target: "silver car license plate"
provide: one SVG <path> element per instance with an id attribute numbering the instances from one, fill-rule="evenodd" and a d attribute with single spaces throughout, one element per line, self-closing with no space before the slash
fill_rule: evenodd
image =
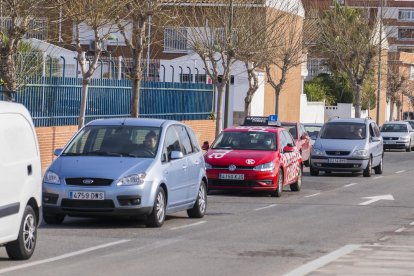
<path id="1" fill-rule="evenodd" d="M 346 159 L 330 158 L 329 157 L 328 162 L 331 163 L 340 164 L 347 163 L 347 160 Z"/>
<path id="2" fill-rule="evenodd" d="M 244 174 L 234 174 L 220 173 L 219 176 L 220 179 L 227 180 L 244 180 Z"/>
<path id="3" fill-rule="evenodd" d="M 100 192 L 82 191 L 70 191 L 69 193 L 69 197 L 70 199 L 83 200 L 103 200 L 105 199 L 105 195 L 104 192 Z"/>

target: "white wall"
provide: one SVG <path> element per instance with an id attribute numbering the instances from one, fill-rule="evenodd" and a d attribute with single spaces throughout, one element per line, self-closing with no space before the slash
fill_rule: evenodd
<path id="1" fill-rule="evenodd" d="M 325 109 L 325 103 L 323 102 L 309 102 L 308 103 L 306 94 L 302 94 L 301 96 L 300 115 L 300 122 L 303 123 L 324 123 L 325 119 L 324 117 Z"/>

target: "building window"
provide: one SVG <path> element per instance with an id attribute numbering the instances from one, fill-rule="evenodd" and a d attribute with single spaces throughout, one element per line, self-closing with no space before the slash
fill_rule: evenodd
<path id="1" fill-rule="evenodd" d="M 399 14 L 398 16 L 399 20 L 406 21 L 414 21 L 414 10 L 399 10 Z"/>
<path id="2" fill-rule="evenodd" d="M 187 44 L 187 30 L 186 28 L 182 28 L 176 29 L 168 27 L 164 29 L 164 51 L 167 52 L 187 52 L 188 49 Z"/>
<path id="3" fill-rule="evenodd" d="M 326 64 L 326 59 L 316 58 L 309 58 L 307 62 L 308 77 L 307 78 L 309 79 L 319 75 L 319 74 L 324 73 L 330 73 L 328 68 Z"/>
<path id="4" fill-rule="evenodd" d="M 413 40 L 414 38 L 414 29 L 412 28 L 399 28 L 398 31 L 398 38 L 402 40 Z"/>
<path id="5" fill-rule="evenodd" d="M 24 37 L 26 39 L 34 38 L 36 39 L 43 40 L 47 40 L 48 32 L 48 20 L 43 18 L 38 18 L 34 19 L 30 19 L 28 26 L 28 30 Z M 8 32 L 12 26 L 12 19 L 9 17 L 4 17 L 2 18 L 1 19 L 1 28 L 2 30 L 6 30 Z"/>

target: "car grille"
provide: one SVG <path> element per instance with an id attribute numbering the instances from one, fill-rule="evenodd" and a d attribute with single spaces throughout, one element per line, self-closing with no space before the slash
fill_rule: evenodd
<path id="1" fill-rule="evenodd" d="M 350 151 L 326 151 L 327 156 L 328 155 L 341 156 L 349 155 L 350 153 Z"/>
<path id="2" fill-rule="evenodd" d="M 66 178 L 65 180 L 67 185 L 86 186 L 108 186 L 112 184 L 113 180 L 113 179 L 93 178 Z M 84 183 L 84 181 L 92 181 L 92 183 Z"/>
<path id="3" fill-rule="evenodd" d="M 63 210 L 77 211 L 84 212 L 104 212 L 111 211 L 115 208 L 113 201 L 111 200 L 80 200 L 62 199 L 61 206 Z"/>
<path id="4" fill-rule="evenodd" d="M 396 137 L 383 137 L 383 140 L 397 140 L 400 138 Z"/>

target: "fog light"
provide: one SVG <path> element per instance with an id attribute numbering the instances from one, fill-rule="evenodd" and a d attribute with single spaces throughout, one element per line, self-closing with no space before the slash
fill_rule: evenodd
<path id="1" fill-rule="evenodd" d="M 354 164 L 353 167 L 356 168 L 360 167 L 360 165 L 356 164 Z"/>

